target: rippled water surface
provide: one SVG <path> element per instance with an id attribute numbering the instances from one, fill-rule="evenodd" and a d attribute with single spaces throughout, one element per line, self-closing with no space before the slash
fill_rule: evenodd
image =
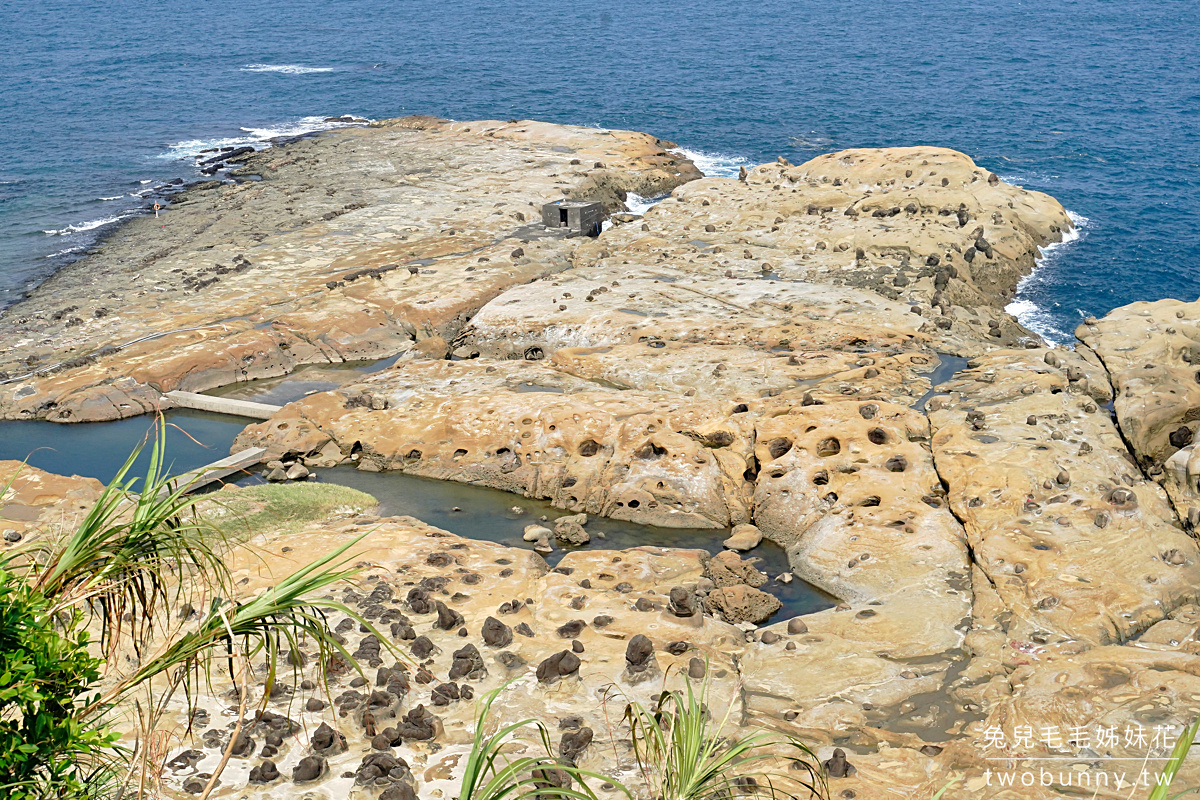
<path id="1" fill-rule="evenodd" d="M 654 0 L 585 4 L 527 0 L 521 4 L 294 0 L 282 2 L 131 3 L 114 0 L 0 2 L 0 305 L 4 305 L 145 202 L 149 190 L 175 177 L 195 179 L 192 155 L 208 146 L 238 144 L 325 126 L 325 115 L 358 114 L 373 118 L 425 112 L 459 119 L 531 117 L 560 122 L 648 130 L 701 155 L 710 172 L 784 155 L 795 162 L 838 148 L 926 143 L 959 148 L 1009 180 L 1053 194 L 1085 222 L 1078 241 L 1050 252 L 1042 269 L 1026 282 L 1014 310 L 1042 332 L 1063 340 L 1081 318 L 1136 299 L 1200 295 L 1198 217 L 1200 13 L 1192 0 L 1147 3 L 932 0 L 918 4 L 865 0 L 735 3 Z"/>

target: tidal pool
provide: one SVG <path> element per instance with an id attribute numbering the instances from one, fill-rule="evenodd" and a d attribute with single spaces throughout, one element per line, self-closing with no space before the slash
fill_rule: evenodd
<path id="1" fill-rule="evenodd" d="M 408 515 L 461 536 L 532 549 L 522 538 L 524 527 L 537 522 L 553 527 L 553 520 L 570 513 L 541 501 L 481 486 L 423 478 L 396 472 L 374 473 L 345 466 L 317 471 L 317 479 L 358 489 L 379 499 L 381 516 Z M 40 421 L 0 421 L 0 460 L 23 460 L 45 471 L 111 480 L 133 449 L 153 435 L 155 419 L 148 415 L 110 422 L 63 424 Z M 173 410 L 163 414 L 167 429 L 167 460 L 176 475 L 228 456 L 233 440 L 249 421 L 243 418 L 188 410 Z M 640 546 L 704 549 L 713 554 L 720 552 L 729 529 L 694 529 L 660 528 L 590 515 L 586 528 L 593 538 L 587 549 L 622 549 Z M 757 566 L 771 578 L 762 588 L 779 598 L 783 606 L 774 618 L 784 619 L 829 608 L 839 600 L 798 578 L 786 584 L 775 579 L 790 569 L 784 548 L 766 540 L 744 557 L 758 559 Z M 257 469 L 229 479 L 243 485 L 262 481 Z M 553 567 L 569 550 L 554 544 L 555 550 L 544 557 Z M 132 474 L 144 474 L 149 454 L 143 450 Z"/>

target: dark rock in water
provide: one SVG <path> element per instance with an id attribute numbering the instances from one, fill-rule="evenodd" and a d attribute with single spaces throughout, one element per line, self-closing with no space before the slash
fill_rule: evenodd
<path id="1" fill-rule="evenodd" d="M 591 743 L 594 735 L 591 727 L 581 727 L 577 730 L 572 732 L 564 733 L 560 741 L 559 752 L 563 759 L 573 764 Z"/>
<path id="2" fill-rule="evenodd" d="M 279 778 L 280 774 L 277 767 L 274 762 L 268 759 L 263 761 L 259 766 L 252 768 L 249 775 L 249 783 L 254 784 L 263 784 L 271 782 Z"/>
<path id="3" fill-rule="evenodd" d="M 465 621 L 462 615 L 456 611 L 448 608 L 445 604 L 440 601 L 436 601 L 435 606 L 437 612 L 438 618 L 436 626 L 443 630 L 453 630 L 463 625 Z"/>
<path id="4" fill-rule="evenodd" d="M 580 659 L 570 651 L 564 650 L 543 660 L 539 665 L 536 672 L 537 680 L 542 683 L 552 683 L 563 677 L 576 673 L 581 665 Z"/>
<path id="5" fill-rule="evenodd" d="M 511 628 L 494 617 L 488 616 L 484 622 L 482 628 L 482 634 L 484 642 L 489 646 L 502 648 L 508 646 L 512 641 L 512 632 Z"/>
<path id="6" fill-rule="evenodd" d="M 300 761 L 293 770 L 292 779 L 294 783 L 301 783 L 315 780 L 323 774 L 326 766 L 326 762 L 324 758 L 320 756 L 307 756 L 300 760 Z"/>
<path id="7" fill-rule="evenodd" d="M 412 739 L 424 741 L 434 738 L 441 721 L 429 712 L 422 704 L 409 711 L 397 728 L 397 732 L 404 739 Z"/>
<path id="8" fill-rule="evenodd" d="M 233 149 L 227 152 L 223 152 L 216 156 L 199 162 L 199 166 L 208 166 L 220 162 L 240 157 L 255 152 L 253 147 L 247 146 Z"/>
<path id="9" fill-rule="evenodd" d="M 452 681 L 462 677 L 468 677 L 472 680 L 482 680 L 487 673 L 482 657 L 475 645 L 469 644 L 454 652 L 452 665 L 448 676 Z"/>
<path id="10" fill-rule="evenodd" d="M 844 752 L 841 748 L 836 748 L 833 752 L 831 758 L 825 761 L 823 766 L 825 767 L 828 777 L 833 778 L 840 778 L 852 776 L 857 772 L 856 768 L 847 761 Z"/>

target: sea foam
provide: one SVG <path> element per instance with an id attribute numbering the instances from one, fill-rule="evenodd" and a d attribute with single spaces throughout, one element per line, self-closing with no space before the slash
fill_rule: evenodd
<path id="1" fill-rule="evenodd" d="M 191 159 L 201 154 L 210 155 L 207 151 L 228 147 L 252 146 L 257 148 L 265 146 L 272 139 L 283 137 L 291 137 L 333 129 L 365 125 L 368 122 L 329 121 L 323 116 L 309 116 L 270 127 L 260 128 L 242 127 L 243 136 L 185 140 L 171 145 L 158 157 L 173 160 Z"/>
<path id="2" fill-rule="evenodd" d="M 740 167 L 749 163 L 747 158 L 680 148 L 670 152 L 691 160 L 705 177 L 717 177 L 730 178 L 737 177 Z M 629 193 L 625 202 L 630 213 L 641 215 L 670 195 L 664 194 L 649 197 L 644 197 L 635 193 Z"/>
<path id="3" fill-rule="evenodd" d="M 1048 343 L 1054 345 L 1065 345 L 1073 340 L 1073 333 L 1062 329 L 1057 323 L 1051 310 L 1034 302 L 1029 296 L 1036 294 L 1054 295 L 1051 291 L 1043 291 L 1054 279 L 1052 266 L 1066 248 L 1085 237 L 1091 220 L 1068 209 L 1068 214 L 1074 226 L 1071 230 L 1065 233 L 1060 241 L 1039 248 L 1035 269 L 1019 282 L 1014 300 L 1005 307 L 1005 311 L 1017 319 L 1022 325 L 1040 336 Z"/>
<path id="4" fill-rule="evenodd" d="M 330 67 L 308 67 L 297 65 L 250 64 L 243 67 L 239 70 L 243 72 L 276 73 L 292 75 L 297 75 L 330 72 L 334 70 Z"/>
<path id="5" fill-rule="evenodd" d="M 706 177 L 720 177 L 727 178 L 738 177 L 740 167 L 750 164 L 747 158 L 742 157 L 679 148 L 675 152 L 691 160 Z"/>
<path id="6" fill-rule="evenodd" d="M 55 229 L 43 230 L 44 234 L 52 236 L 64 236 L 77 233 L 81 233 L 119 222 L 131 214 L 123 214 L 79 223 L 67 226 L 61 229 Z"/>

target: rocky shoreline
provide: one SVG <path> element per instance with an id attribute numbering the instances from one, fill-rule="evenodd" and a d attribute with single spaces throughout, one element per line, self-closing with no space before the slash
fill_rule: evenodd
<path id="1" fill-rule="evenodd" d="M 1200 552 L 1191 531 L 1200 519 L 1200 461 L 1191 443 L 1200 420 L 1200 303 L 1137 303 L 1080 327 L 1076 349 L 1048 348 L 1002 309 L 1043 246 L 1060 240 L 1072 222 L 1053 198 L 1006 184 L 958 152 L 928 147 L 841 151 L 795 166 L 780 159 L 733 179 L 709 178 L 653 135 L 518 122 L 460 122 L 405 117 L 252 154 L 236 175 L 256 180 L 191 192 L 159 221 L 137 220 L 4 315 L 0 416 L 68 422 L 115 419 L 171 406 L 164 394 L 287 375 L 303 365 L 399 357 L 394 365 L 288 404 L 235 442 L 316 469 L 343 464 L 479 485 L 546 500 L 569 512 L 679 528 L 740 528 L 786 546 L 793 573 L 843 601 L 834 608 L 756 628 L 764 607 L 756 571 L 734 554 L 652 548 L 569 553 L 553 571 L 529 551 L 462 539 L 410 518 L 335 517 L 253 542 L 266 566 L 242 566 L 248 593 L 268 584 L 271 564 L 319 557 L 365 524 L 381 526 L 364 545 L 365 582 L 346 591 L 447 684 L 410 683 L 379 701 L 422 733 L 383 741 L 361 714 L 397 676 L 381 668 L 378 691 L 345 691 L 336 722 L 347 743 L 326 754 L 314 738 L 318 708 L 272 764 L 284 777 L 255 783 L 249 753 L 222 778 L 238 796 L 267 796 L 305 758 L 320 755 L 322 782 L 296 780 L 295 795 L 376 798 L 387 782 L 352 781 L 364 753 L 387 752 L 407 758 L 420 797 L 445 797 L 472 718 L 468 696 L 518 680 L 506 718 L 551 715 L 576 744 L 584 728 L 608 736 L 596 704 L 610 684 L 648 696 L 674 669 L 709 673 L 740 704 L 742 724 L 767 724 L 812 739 L 825 759 L 840 746 L 856 770 L 830 780 L 835 798 L 927 797 L 957 775 L 956 798 L 1060 797 L 1071 788 L 1001 788 L 992 778 L 1033 768 L 1044 757 L 1089 776 L 1105 759 L 1146 757 L 1137 742 L 1096 742 L 1096 727 L 1180 726 L 1200 715 Z M 30 529 L 65 516 L 91 487 L 35 472 L 5 495 L 0 514 Z M 566 197 L 603 201 L 613 225 L 597 238 L 567 238 L 538 224 L 540 203 Z M 219 751 L 198 746 L 168 783 L 180 789 Z M 594 746 L 575 753 L 588 768 L 622 769 L 620 752 Z M 670 195 L 641 216 L 622 213 L 627 192 Z M 1059 740 L 1013 741 L 1026 728 L 1058 731 Z M 954 357 L 967 365 L 934 386 Z"/>

